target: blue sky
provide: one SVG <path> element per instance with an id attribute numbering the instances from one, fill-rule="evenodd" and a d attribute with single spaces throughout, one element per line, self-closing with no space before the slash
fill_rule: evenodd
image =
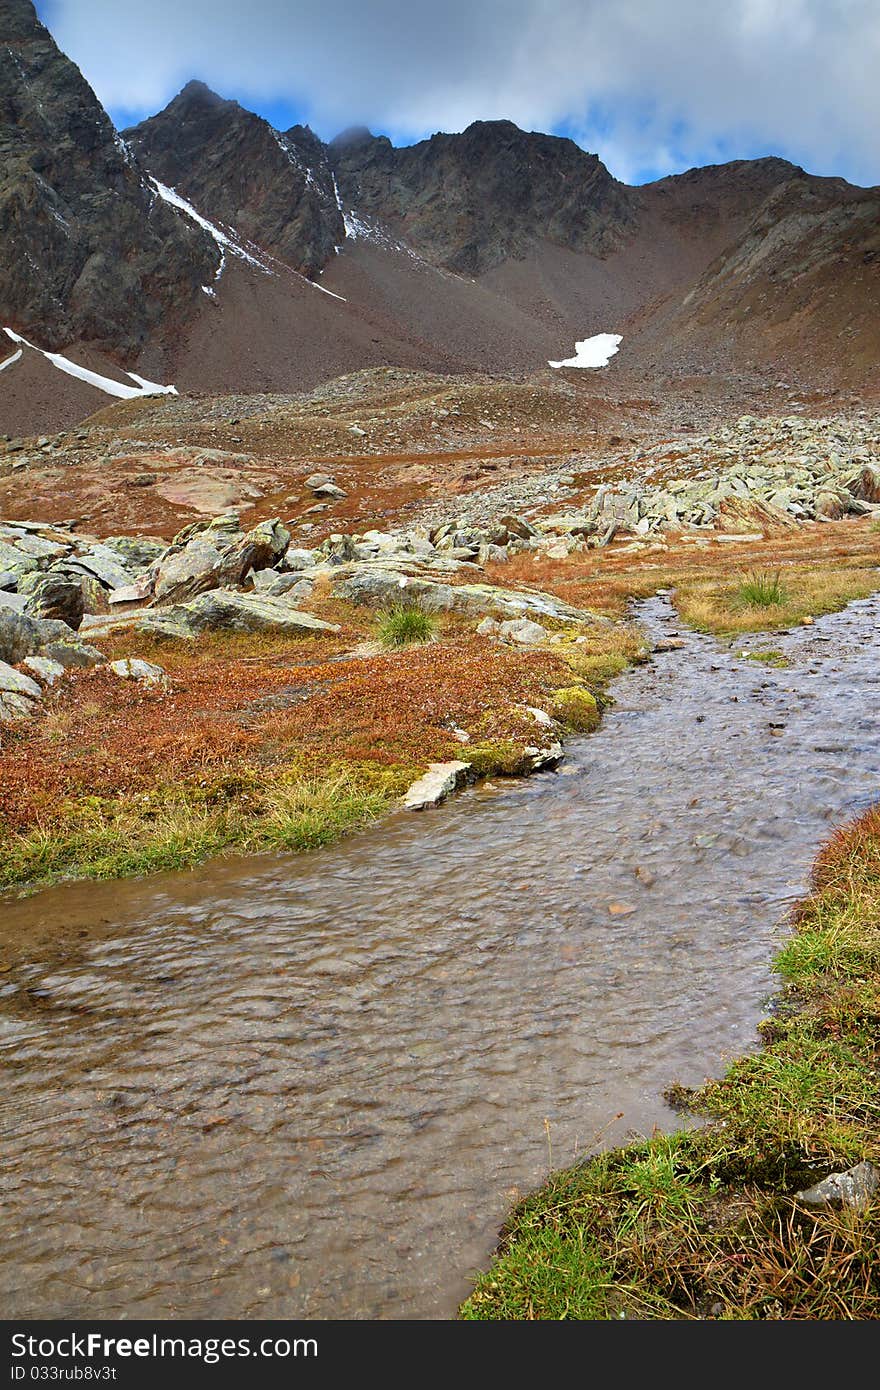
<path id="1" fill-rule="evenodd" d="M 193 76 L 263 115 L 279 128 L 306 121 L 325 139 L 350 124 L 363 124 L 404 144 L 441 130 L 461 130 L 474 119 L 510 118 L 523 127 L 567 135 L 599 155 L 617 176 L 634 183 L 705 163 L 777 153 L 819 174 L 837 174 L 863 184 L 880 182 L 880 2 L 873 0 L 504 0 L 338 0 L 331 6 L 289 0 L 37 0 L 38 11 L 62 47 L 80 66 L 119 127 L 157 111 Z"/>

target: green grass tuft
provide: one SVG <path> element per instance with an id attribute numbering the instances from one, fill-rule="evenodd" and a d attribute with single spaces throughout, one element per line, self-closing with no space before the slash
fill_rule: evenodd
<path id="1" fill-rule="evenodd" d="M 786 602 L 787 598 L 785 589 L 781 582 L 781 571 L 776 571 L 775 575 L 767 571 L 750 571 L 744 580 L 739 584 L 737 592 L 740 601 L 746 606 L 762 608 L 780 606 Z"/>
<path id="2" fill-rule="evenodd" d="M 386 611 L 379 622 L 378 631 L 378 638 L 383 645 L 389 647 L 402 647 L 416 643 L 425 643 L 431 641 L 436 634 L 437 622 L 435 618 L 420 608 L 404 605 L 395 605 Z"/>

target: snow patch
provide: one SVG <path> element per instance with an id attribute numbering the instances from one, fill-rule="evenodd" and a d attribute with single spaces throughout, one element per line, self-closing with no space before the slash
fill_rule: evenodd
<path id="1" fill-rule="evenodd" d="M 58 369 L 112 396 L 122 399 L 130 399 L 163 394 L 178 394 L 176 387 L 154 383 L 131 372 L 126 373 L 138 386 L 131 386 L 87 369 L 60 354 L 43 351 L 10 328 L 6 327 L 2 330 L 14 342 L 25 346 L 38 353 Z M 23 354 L 20 347 L 17 355 L 2 365 L 7 366 Z"/>
<path id="2" fill-rule="evenodd" d="M 607 366 L 612 356 L 618 352 L 623 335 L 603 333 L 575 343 L 575 356 L 568 359 L 548 362 L 549 366 L 556 369 L 565 367 L 597 369 Z"/>
<path id="3" fill-rule="evenodd" d="M 215 277 L 215 283 L 221 277 L 225 264 L 225 255 L 227 251 L 267 274 L 275 274 L 264 262 L 245 250 L 238 241 L 204 217 L 185 199 L 174 189 L 162 183 L 150 175 L 150 180 L 161 199 L 186 215 L 210 235 L 223 253 L 220 266 Z"/>
<path id="4" fill-rule="evenodd" d="M 20 360 L 23 354 L 23 349 L 20 348 L 4 361 L 0 362 L 0 372 L 1 372 L 12 366 L 18 361 Z"/>

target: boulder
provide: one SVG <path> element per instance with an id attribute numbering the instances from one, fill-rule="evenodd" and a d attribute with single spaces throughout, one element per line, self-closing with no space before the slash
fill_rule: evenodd
<path id="1" fill-rule="evenodd" d="M 34 557 L 26 554 L 16 546 L 0 538 L 0 570 L 18 577 L 31 571 L 39 570 L 39 561 Z"/>
<path id="2" fill-rule="evenodd" d="M 39 628 L 36 621 L 28 615 L 0 605 L 0 660 L 14 664 L 21 662 L 25 657 L 39 650 L 40 644 Z"/>
<path id="3" fill-rule="evenodd" d="M 167 549 L 166 543 L 157 537 L 142 536 L 115 536 L 106 538 L 103 546 L 115 553 L 124 567 L 135 574 L 147 569 L 158 561 Z"/>
<path id="4" fill-rule="evenodd" d="M 505 529 L 510 535 L 520 539 L 529 539 L 535 537 L 539 534 L 535 528 L 523 518 L 513 514 L 506 514 L 497 519 L 497 526 Z"/>
<path id="5" fill-rule="evenodd" d="M 0 660 L 0 693 L 14 693 L 26 696 L 32 699 L 39 699 L 41 694 L 41 688 L 33 679 L 4 662 Z"/>
<path id="6" fill-rule="evenodd" d="M 40 649 L 42 655 L 59 664 L 65 669 L 76 668 L 87 668 L 102 663 L 105 657 L 98 649 L 86 643 L 74 640 L 67 641 L 57 640 L 49 642 Z"/>
<path id="7" fill-rule="evenodd" d="M 176 553 L 167 555 L 159 565 L 153 588 L 153 603 L 183 601 L 215 585 L 224 559 L 222 550 L 212 541 L 201 535 L 195 535 L 185 543 L 182 549 Z M 122 589 L 127 590 L 129 585 L 121 585 Z"/>
<path id="8" fill-rule="evenodd" d="M 404 599 L 430 612 L 451 611 L 489 614 L 507 619 L 537 615 L 574 623 L 590 622 L 605 625 L 611 621 L 571 606 L 552 595 L 530 590 L 509 590 L 482 583 L 452 585 L 419 577 L 396 570 L 364 565 L 348 568 L 333 580 L 333 594 L 355 603 L 379 608 Z"/>
<path id="9" fill-rule="evenodd" d="M 97 578 L 103 586 L 109 589 L 117 588 L 131 582 L 134 577 L 130 571 L 123 566 L 117 554 L 110 548 L 100 544 L 94 544 L 86 551 L 78 552 L 66 561 L 67 568 Z"/>
<path id="10" fill-rule="evenodd" d="M 82 581 L 62 570 L 50 570 L 31 587 L 25 606 L 25 612 L 35 618 L 60 620 L 76 631 L 81 625 L 85 610 L 85 601 Z"/>
<path id="11" fill-rule="evenodd" d="M 154 585 L 154 603 L 181 603 L 213 588 L 240 586 L 250 572 L 274 567 L 282 560 L 289 546 L 290 534 L 277 518 L 260 523 L 244 536 L 213 523 L 208 528 L 186 539 L 183 549 L 168 555 L 159 566 Z M 231 545 L 232 536 L 238 536 Z"/>
<path id="12" fill-rule="evenodd" d="M 202 632 L 220 630 L 243 633 L 256 632 L 274 632 L 296 636 L 339 632 L 339 627 L 297 610 L 277 599 L 224 589 L 217 589 L 200 595 L 191 602 L 160 610 L 151 609 L 136 621 L 134 629 L 144 633 L 190 639 Z"/>

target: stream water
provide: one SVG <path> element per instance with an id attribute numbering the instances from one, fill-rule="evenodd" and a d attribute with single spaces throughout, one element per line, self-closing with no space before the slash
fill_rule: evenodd
<path id="1" fill-rule="evenodd" d="M 805 888 L 813 854 L 832 824 L 877 799 L 880 767 L 880 601 L 876 596 L 783 637 L 750 639 L 730 652 L 711 639 L 681 631 L 685 645 L 622 677 L 600 732 L 571 744 L 560 773 L 470 790 L 434 813 L 395 816 L 323 853 L 219 861 L 192 873 L 102 885 L 69 885 L 0 906 L 0 1058 L 3 1068 L 1 1127 L 0 1304 L 6 1317 L 450 1317 L 469 1288 L 468 1272 L 486 1262 L 509 1203 L 554 1167 L 631 1132 L 677 1124 L 659 1095 L 674 1078 L 694 1085 L 755 1043 L 755 1025 L 774 982 L 768 966 L 788 906 Z M 659 637 L 678 632 L 667 600 L 645 602 L 637 615 Z M 791 667 L 770 670 L 735 653 L 769 646 L 786 652 Z"/>

